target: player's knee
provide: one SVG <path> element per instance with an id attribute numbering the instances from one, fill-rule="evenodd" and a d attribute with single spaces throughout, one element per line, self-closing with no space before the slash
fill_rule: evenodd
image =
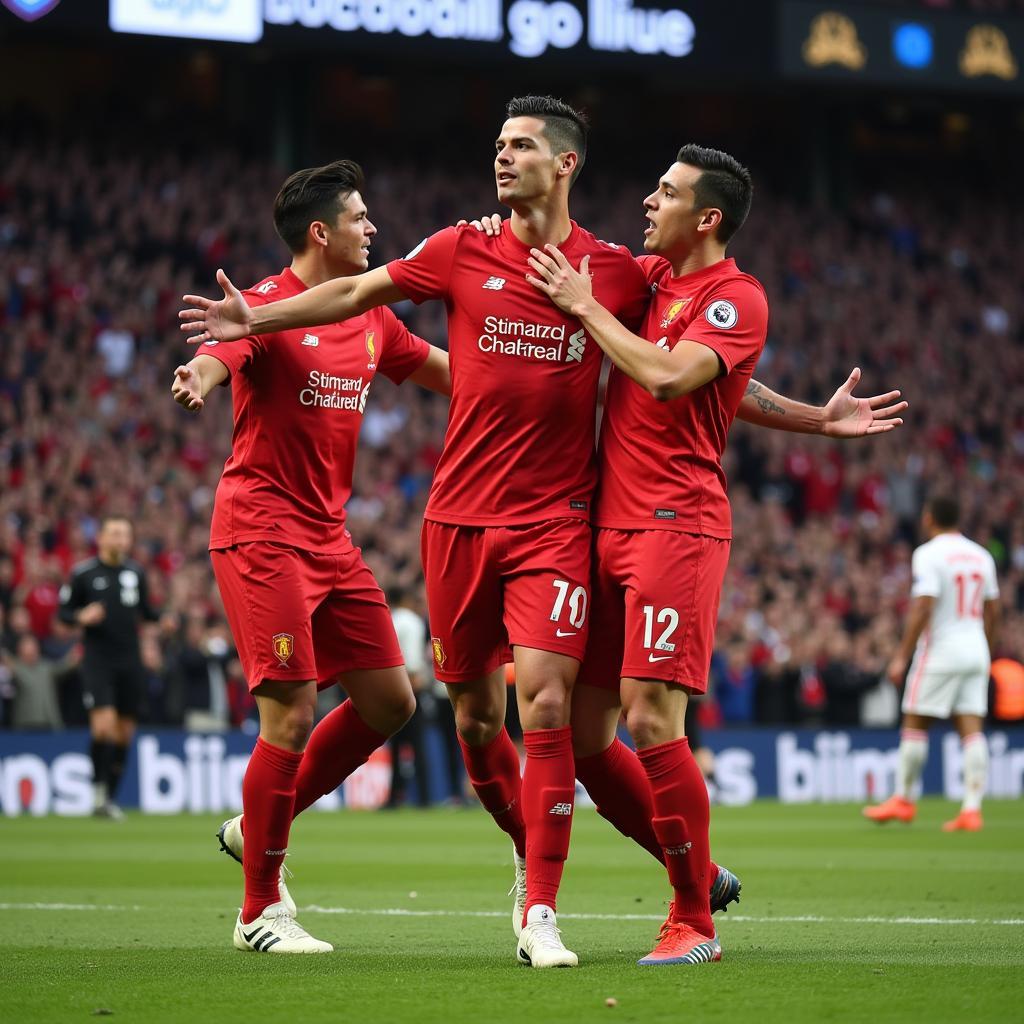
<path id="1" fill-rule="evenodd" d="M 315 705 L 303 703 L 289 708 L 279 721 L 277 732 L 280 744 L 286 748 L 295 751 L 300 751 L 304 749 L 313 728 Z"/>
<path id="2" fill-rule="evenodd" d="M 665 718 L 648 705 L 643 704 L 626 710 L 626 722 L 628 730 L 638 748 L 645 748 L 658 745 L 669 741 L 674 738 L 674 728 Z"/>
<path id="3" fill-rule="evenodd" d="M 412 717 L 417 707 L 415 695 L 410 688 L 399 695 L 391 702 L 388 712 L 391 720 L 390 725 L 390 732 L 394 733 L 401 729 Z"/>
<path id="4" fill-rule="evenodd" d="M 542 729 L 555 729 L 563 727 L 569 721 L 570 696 L 562 687 L 550 686 L 543 689 L 525 700 L 523 719 L 524 726 L 533 730 Z"/>
<path id="5" fill-rule="evenodd" d="M 461 737 L 469 746 L 481 746 L 490 742 L 497 736 L 504 724 L 502 716 L 498 715 L 496 709 L 488 709 L 456 706 L 456 726 Z"/>

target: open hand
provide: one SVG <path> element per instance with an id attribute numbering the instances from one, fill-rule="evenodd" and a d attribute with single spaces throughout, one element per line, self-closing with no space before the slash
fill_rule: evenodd
<path id="1" fill-rule="evenodd" d="M 182 300 L 191 307 L 179 310 L 180 330 L 186 333 L 199 332 L 188 338 L 190 344 L 236 341 L 251 334 L 252 310 L 222 269 L 218 269 L 216 277 L 224 293 L 223 299 L 214 301 L 201 296 L 185 295 Z"/>
<path id="2" fill-rule="evenodd" d="M 547 244 L 544 251 L 532 248 L 528 263 L 538 276 L 526 274 L 527 281 L 548 296 L 551 301 L 562 310 L 576 316 L 582 316 L 593 300 L 592 284 L 589 272 L 589 254 L 583 257 L 578 271 L 573 268 L 565 256 L 555 245 Z"/>
<path id="3" fill-rule="evenodd" d="M 901 392 L 897 390 L 868 398 L 857 398 L 852 394 L 861 376 L 861 369 L 855 366 L 847 380 L 836 392 L 824 408 L 823 415 L 823 433 L 827 436 L 838 438 L 852 438 L 889 432 L 902 425 L 903 421 L 899 414 L 908 408 L 907 401 L 898 401 Z"/>
<path id="4" fill-rule="evenodd" d="M 202 395 L 202 384 L 199 374 L 194 367 L 183 365 L 176 368 L 171 390 L 175 401 L 191 412 L 198 412 L 204 407 L 204 401 Z"/>

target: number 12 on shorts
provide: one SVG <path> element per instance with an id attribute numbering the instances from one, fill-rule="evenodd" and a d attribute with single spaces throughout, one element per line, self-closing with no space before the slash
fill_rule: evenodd
<path id="1" fill-rule="evenodd" d="M 679 614 L 674 608 L 668 607 L 663 608 L 655 614 L 655 609 L 653 605 L 645 605 L 642 610 L 644 617 L 644 649 L 652 649 L 652 644 L 655 622 L 659 625 L 666 624 L 666 628 L 661 633 L 658 639 L 653 645 L 654 650 L 669 652 L 675 652 L 676 644 L 668 639 L 679 626 Z"/>
<path id="2" fill-rule="evenodd" d="M 566 580 L 554 579 L 553 584 L 556 591 L 556 595 L 550 617 L 551 622 L 559 622 L 567 602 L 569 611 L 568 618 L 569 625 L 578 629 L 582 627 L 586 619 L 587 607 L 587 593 L 585 587 L 579 585 L 570 591 L 571 584 Z"/>

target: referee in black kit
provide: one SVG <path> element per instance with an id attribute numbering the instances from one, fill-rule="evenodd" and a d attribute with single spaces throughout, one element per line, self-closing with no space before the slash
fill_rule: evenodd
<path id="1" fill-rule="evenodd" d="M 144 567 L 128 557 L 133 543 L 133 526 L 126 516 L 110 515 L 103 518 L 97 538 L 98 556 L 85 561 L 73 568 L 71 579 L 61 590 L 59 617 L 65 624 L 83 626 L 84 656 L 80 667 L 85 705 L 89 713 L 94 781 L 94 815 L 117 819 L 124 817 L 115 800 L 129 748 L 134 736 L 145 679 L 140 653 L 138 630 L 140 620 L 157 621 L 159 616 L 149 603 Z"/>

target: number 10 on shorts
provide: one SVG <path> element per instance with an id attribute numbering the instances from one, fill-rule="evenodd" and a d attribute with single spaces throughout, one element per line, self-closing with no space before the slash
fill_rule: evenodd
<path id="1" fill-rule="evenodd" d="M 675 652 L 676 646 L 675 642 L 670 642 L 669 638 L 677 629 L 679 622 L 679 614 L 674 608 L 666 607 L 655 613 L 654 605 L 644 605 L 643 610 L 645 627 L 644 632 L 644 649 L 651 649 L 654 631 L 655 622 L 660 625 L 667 624 L 665 628 L 654 645 L 652 649 L 668 652 Z"/>
<path id="2" fill-rule="evenodd" d="M 568 620 L 570 625 L 575 628 L 581 628 L 585 622 L 587 610 L 587 592 L 583 586 L 579 585 L 570 591 L 571 584 L 565 580 L 555 579 L 553 585 L 556 591 L 556 595 L 550 617 L 551 621 L 556 622 L 560 620 L 567 601 L 569 612 Z"/>

